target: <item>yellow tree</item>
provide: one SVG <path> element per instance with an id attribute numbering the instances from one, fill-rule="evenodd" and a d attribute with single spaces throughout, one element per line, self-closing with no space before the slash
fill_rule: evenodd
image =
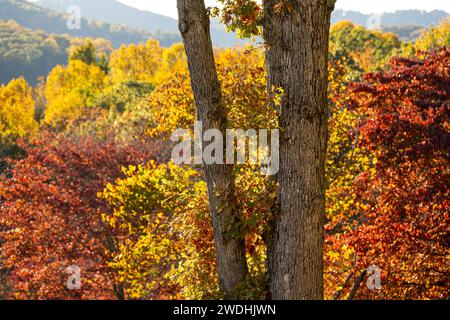
<path id="1" fill-rule="evenodd" d="M 212 224 L 207 199 L 206 184 L 200 180 L 199 172 L 172 164 L 158 166 L 151 163 L 145 167 L 126 171 L 127 179 L 118 181 L 106 189 L 103 195 L 115 211 L 114 215 L 105 217 L 107 222 L 126 231 L 128 240 L 120 244 L 120 251 L 115 254 L 113 267 L 120 271 L 128 296 L 139 299 L 177 297 L 189 299 L 207 299 L 221 297 L 218 284 Z M 261 52 L 253 48 L 243 49 L 228 49 L 217 52 L 218 75 L 223 87 L 226 107 L 230 117 L 229 127 L 246 129 L 253 128 L 277 128 L 276 112 L 267 102 L 264 62 Z M 236 183 L 239 193 L 236 200 L 243 209 L 243 221 L 229 231 L 242 233 L 246 239 L 246 255 L 249 268 L 249 277 L 236 293 L 242 298 L 264 298 L 266 282 L 265 271 L 265 246 L 261 235 L 275 197 L 273 184 L 255 168 L 244 165 L 237 167 Z M 145 103 L 156 117 L 149 130 L 153 137 L 168 137 L 178 128 L 193 129 L 195 117 L 194 113 L 195 107 L 187 66 L 171 70 L 169 80 L 159 86 L 150 94 Z"/>
<path id="2" fill-rule="evenodd" d="M 26 82 L 24 78 L 20 78 L 11 81 L 8 85 L 0 87 L 0 140 L 8 140 L 27 136 L 35 132 L 37 128 L 37 123 L 34 118 L 34 112 L 35 104 L 32 97 L 32 87 Z"/>
<path id="3" fill-rule="evenodd" d="M 134 298 L 151 298 L 159 292 L 159 298 L 166 298 L 169 290 L 172 296 L 188 299 L 207 299 L 221 297 L 218 287 L 216 262 L 212 228 L 207 199 L 206 184 L 187 168 L 176 168 L 173 164 L 157 166 L 151 164 L 138 170 L 127 170 L 127 179 L 118 181 L 103 193 L 115 210 L 115 215 L 106 218 L 107 222 L 119 226 L 130 221 L 136 222 L 136 216 L 142 215 L 150 219 L 132 225 L 138 232 L 138 237 L 122 244 L 119 252 L 115 254 L 114 267 L 122 273 L 125 289 Z M 352 185 L 355 177 L 369 161 L 363 155 L 357 144 L 358 113 L 349 107 L 348 82 L 352 79 L 353 73 L 351 62 L 344 57 L 332 57 L 329 68 L 330 134 L 330 147 L 327 165 L 328 193 L 325 257 L 325 292 L 327 298 L 344 296 L 341 289 L 345 282 L 348 273 L 352 271 L 354 254 L 350 247 L 343 245 L 339 238 L 343 232 L 338 226 L 345 230 L 352 220 L 347 212 L 356 206 Z M 215 53 L 219 80 L 222 85 L 225 106 L 230 120 L 228 124 L 230 128 L 278 128 L 276 112 L 267 102 L 267 96 L 264 61 L 260 52 L 254 48 L 221 50 Z M 238 288 L 238 296 L 243 299 L 264 298 L 267 291 L 267 259 L 265 235 L 270 227 L 267 223 L 271 215 L 276 193 L 276 185 L 253 168 L 246 166 L 238 166 L 235 171 L 238 205 L 243 208 L 243 219 L 240 230 L 246 239 L 246 254 L 250 277 Z M 167 137 L 178 128 L 192 129 L 194 125 L 195 106 L 186 66 L 168 73 L 170 77 L 150 94 L 145 103 L 155 118 L 149 129 L 150 134 L 155 137 Z M 194 182 L 177 178 L 189 172 L 195 177 Z M 172 237 L 163 239 L 160 232 L 167 229 L 168 224 Z M 168 248 L 178 248 L 175 255 L 166 254 L 163 259 L 160 255 L 168 253 Z M 172 183 L 189 194 L 184 194 L 176 189 L 169 189 Z M 175 267 L 166 269 L 164 275 L 160 268 L 171 264 Z M 136 236 L 135 230 L 127 228 L 132 237 Z M 153 195 L 149 198 L 139 196 L 145 193 Z M 164 212 L 164 216 L 158 216 L 157 212 Z M 145 246 L 153 248 L 146 252 Z M 171 175 L 160 175 L 169 171 Z M 165 190 L 162 196 L 155 196 Z"/>
<path id="4" fill-rule="evenodd" d="M 72 60 L 67 67 L 59 66 L 55 67 L 48 76 L 45 90 L 45 94 L 47 102 L 47 108 L 45 112 L 44 122 L 55 127 L 63 127 L 80 118 L 86 109 L 94 107 L 96 99 L 99 94 L 105 86 L 105 74 L 97 65 L 89 65 L 79 60 Z"/>
<path id="5" fill-rule="evenodd" d="M 162 64 L 156 73 L 153 81 L 155 85 L 158 85 L 167 82 L 176 70 L 187 70 L 187 59 L 184 47 L 182 43 L 177 43 L 168 48 L 164 48 L 162 52 Z"/>
<path id="6" fill-rule="evenodd" d="M 419 38 L 416 43 L 416 49 L 420 51 L 427 51 L 435 49 L 446 46 L 450 46 L 450 16 L 449 16 L 441 22 L 438 26 L 431 28 L 423 32 Z"/>
<path id="7" fill-rule="evenodd" d="M 216 52 L 216 60 L 219 80 L 223 87 L 223 93 L 225 104 L 230 120 L 230 127 L 235 128 L 247 129 L 251 128 L 255 129 L 264 128 L 270 129 L 277 128 L 276 111 L 267 104 L 266 83 L 265 76 L 264 59 L 260 51 L 252 47 L 221 50 Z M 195 118 L 195 106 L 187 67 L 185 63 L 183 67 L 172 69 L 169 74 L 169 79 L 156 89 L 148 98 L 146 104 L 154 111 L 155 123 L 149 130 L 151 136 L 172 134 L 177 128 L 193 129 Z"/>
<path id="8" fill-rule="evenodd" d="M 114 82 L 135 81 L 152 82 L 156 73 L 162 64 L 162 49 L 160 46 L 158 41 L 154 40 L 148 40 L 145 44 L 122 46 L 111 54 L 110 66 L 112 74 L 112 79 Z"/>

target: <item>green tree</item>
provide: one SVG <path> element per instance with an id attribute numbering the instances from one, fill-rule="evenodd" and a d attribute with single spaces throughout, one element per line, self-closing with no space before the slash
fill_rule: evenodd
<path id="1" fill-rule="evenodd" d="M 395 34 L 391 33 L 386 33 L 376 30 L 369 30 L 361 26 L 356 25 L 349 21 L 343 21 L 332 25 L 330 32 L 330 50 L 332 53 L 340 51 L 345 53 L 357 62 L 358 66 L 364 71 L 368 72 L 382 69 L 383 67 L 387 65 L 391 57 L 395 55 L 401 47 L 401 42 Z"/>
<path id="2" fill-rule="evenodd" d="M 69 50 L 70 54 L 69 56 L 69 60 L 78 60 L 83 62 L 89 65 L 95 65 L 99 67 L 103 71 L 108 74 L 109 68 L 108 63 L 109 65 L 108 57 L 106 52 L 98 52 L 97 48 L 95 44 L 91 39 L 87 39 L 84 43 L 78 46 L 72 46 Z"/>

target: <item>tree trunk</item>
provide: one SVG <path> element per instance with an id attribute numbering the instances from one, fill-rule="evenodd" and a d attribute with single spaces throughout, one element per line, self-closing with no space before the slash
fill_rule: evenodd
<path id="1" fill-rule="evenodd" d="M 179 28 L 183 38 L 187 55 L 192 87 L 197 108 L 197 119 L 202 122 L 203 132 L 209 129 L 219 129 L 225 138 L 227 117 L 215 64 L 210 33 L 210 23 L 206 8 L 203 0 L 178 0 Z M 223 164 L 204 165 L 205 179 L 207 183 L 211 214 L 213 223 L 218 272 L 220 289 L 226 294 L 227 298 L 233 298 L 233 289 L 244 280 L 248 273 L 245 251 L 245 241 L 243 236 L 227 237 L 227 232 L 235 225 L 241 222 L 241 215 L 236 205 L 234 179 L 232 166 Z"/>
<path id="2" fill-rule="evenodd" d="M 297 0 L 285 1 L 283 8 L 278 5 L 280 0 L 263 0 L 264 16 L 263 21 L 264 37 L 267 46 L 266 57 L 268 76 L 268 88 L 283 88 L 284 92 L 280 114 L 280 160 L 278 210 L 276 217 L 273 243 L 269 258 L 270 287 L 272 298 L 293 300 L 302 299 L 323 299 L 323 233 L 325 205 L 325 164 L 327 140 L 327 85 L 328 43 L 331 13 L 334 7 L 335 0 Z"/>

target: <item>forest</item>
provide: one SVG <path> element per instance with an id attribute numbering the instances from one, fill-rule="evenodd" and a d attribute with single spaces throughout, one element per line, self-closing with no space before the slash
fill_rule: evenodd
<path id="1" fill-rule="evenodd" d="M 149 39 L 157 39 L 163 47 L 168 47 L 173 44 L 182 41 L 178 35 L 158 30 L 152 33 L 117 24 L 110 24 L 95 20 L 81 19 L 82 28 L 70 30 L 66 25 L 67 18 L 65 14 L 52 11 L 23 0 L 0 0 L 0 84 L 6 84 L 12 79 L 22 76 L 32 85 L 36 85 L 40 77 L 46 77 L 51 70 L 57 65 L 62 65 L 67 63 L 70 47 L 83 42 L 85 38 L 90 38 L 102 52 L 109 54 L 112 49 L 117 48 L 124 44 L 136 44 L 145 42 Z"/>
<path id="2" fill-rule="evenodd" d="M 321 114 L 328 151 L 324 153 L 323 192 L 323 251 L 310 253 L 320 255 L 323 286 L 313 292 L 285 293 L 273 279 L 273 269 L 284 270 L 282 254 L 269 244 L 274 225 L 276 210 L 288 210 L 280 200 L 289 198 L 283 193 L 294 178 L 283 179 L 290 170 L 280 169 L 279 180 L 261 174 L 257 165 L 234 164 L 219 174 L 219 166 L 177 164 L 172 160 L 172 133 L 180 128 L 192 133 L 203 100 L 198 97 L 208 91 L 195 85 L 208 78 L 196 76 L 194 58 L 204 41 L 190 47 L 191 28 L 182 33 L 184 41 L 167 46 L 153 39 L 137 44 L 130 42 L 118 46 L 104 39 L 55 35 L 23 28 L 14 21 L 0 22 L 0 80 L 14 79 L 0 86 L 0 299 L 58 299 L 205 300 L 230 298 L 252 300 L 305 297 L 332 300 L 448 299 L 450 290 L 449 268 L 450 144 L 450 18 L 423 30 L 416 41 L 404 41 L 394 33 L 368 29 L 345 20 L 334 24 L 329 31 L 328 50 L 324 55 L 310 58 L 324 64 L 328 89 L 320 100 L 327 105 Z M 226 114 L 225 128 L 294 130 L 295 125 L 282 115 L 295 106 L 296 93 L 287 80 L 277 82 L 277 66 L 266 67 L 278 52 L 255 40 L 252 44 L 211 50 L 221 95 L 219 111 Z M 262 11 L 253 1 L 243 0 L 239 11 L 227 0 L 223 9 L 211 12 L 243 37 L 270 37 L 268 30 L 276 32 L 277 24 L 257 17 Z M 223 268 L 227 257 L 218 251 L 229 245 L 243 253 L 232 261 L 246 265 L 233 274 L 240 279 L 234 283 Z M 365 284 L 373 265 L 380 269 L 382 288 L 373 289 Z M 212 188 L 209 179 L 214 175 L 231 178 L 233 184 Z M 23 77 L 24 60 L 39 66 L 39 74 Z M 316 111 L 304 110 L 292 116 L 300 122 L 315 117 Z M 293 14 L 298 9 L 275 5 L 274 15 Z M 81 277 L 81 287 L 72 289 L 70 280 L 75 268 Z M 227 223 L 223 217 L 236 211 L 240 212 Z M 297 53 L 286 50 L 285 55 L 301 56 L 301 47 Z M 294 143 L 303 148 L 303 142 L 293 136 Z M 18 39 L 12 47 L 8 38 Z M 314 93 L 322 88 L 314 83 Z M 312 84 L 316 79 L 300 80 Z"/>
<path id="3" fill-rule="evenodd" d="M 55 12 L 25 0 L 0 0 L 0 19 L 5 20 L 14 20 L 24 27 L 36 30 L 41 30 L 47 33 L 53 34 L 68 35 L 75 37 L 84 37 L 103 38 L 112 42 L 114 46 L 118 47 L 122 44 L 129 44 L 144 41 L 149 38 L 156 38 L 165 46 L 181 40 L 180 37 L 174 33 L 158 31 L 150 32 L 139 29 L 135 29 L 123 24 L 111 24 L 96 20 L 81 17 L 82 29 L 68 29 L 66 25 L 67 23 L 67 12 Z"/>

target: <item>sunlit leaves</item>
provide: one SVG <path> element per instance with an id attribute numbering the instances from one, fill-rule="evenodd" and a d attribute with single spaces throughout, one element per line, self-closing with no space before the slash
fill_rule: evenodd
<path id="1" fill-rule="evenodd" d="M 47 107 L 45 111 L 44 122 L 54 127 L 63 128 L 81 117 L 84 111 L 95 106 L 96 99 L 105 86 L 105 73 L 96 65 L 91 65 L 79 60 L 72 60 L 67 67 L 59 66 L 55 67 L 48 76 L 45 91 L 45 95 L 47 102 Z"/>
<path id="2" fill-rule="evenodd" d="M 331 27 L 330 34 L 330 49 L 332 53 L 340 51 L 345 53 L 358 63 L 359 68 L 367 72 L 373 71 L 381 69 L 387 65 L 390 59 L 401 47 L 401 43 L 397 36 L 391 33 L 383 33 L 379 31 L 369 30 L 361 26 L 358 26 L 349 21 L 343 21 L 335 24 Z"/>
<path id="3" fill-rule="evenodd" d="M 23 78 L 20 78 L 12 81 L 6 86 L 0 86 L 0 142 L 3 140 L 11 140 L 17 138 L 22 138 L 30 135 L 36 132 L 37 128 L 37 123 L 34 118 L 34 112 L 35 104 L 32 97 L 32 89 L 29 85 Z"/>
<path id="4" fill-rule="evenodd" d="M 252 0 L 220 0 L 222 7 L 220 10 L 217 8 L 213 8 L 212 13 L 215 16 L 220 16 L 223 23 L 227 26 L 230 31 L 237 31 L 240 36 L 244 38 L 248 38 L 253 36 L 260 35 L 261 31 L 260 26 L 260 21 L 262 10 L 258 1 Z"/>
<path id="5" fill-rule="evenodd" d="M 438 49 L 445 46 L 450 46 L 450 16 L 445 19 L 437 26 L 424 31 L 416 42 L 415 46 L 417 50 L 426 52 L 427 51 Z"/>
<path id="6" fill-rule="evenodd" d="M 116 251 L 116 235 L 101 220 L 101 212 L 107 212 L 106 203 L 97 197 L 97 193 L 116 178 L 122 175 L 121 167 L 148 161 L 150 154 L 147 148 L 157 150 L 157 148 L 145 146 L 139 144 L 124 146 L 117 145 L 112 138 L 101 142 L 91 138 L 68 138 L 45 134 L 31 144 L 20 143 L 28 154 L 24 159 L 12 162 L 9 174 L 0 176 L 0 235 L 2 242 L 0 253 L 3 268 L 8 270 L 8 286 L 3 294 L 9 299 L 112 299 L 121 297 L 115 271 L 109 266 L 110 254 Z M 68 290 L 66 285 L 68 277 L 65 269 L 73 264 L 81 268 L 82 290 Z"/>
<path id="7" fill-rule="evenodd" d="M 450 51 L 447 47 L 429 55 L 424 60 L 394 59 L 391 72 L 366 75 L 364 83 L 354 87 L 360 108 L 366 115 L 361 128 L 361 146 L 376 156 L 377 161 L 355 179 L 355 191 L 361 206 L 357 209 L 364 217 L 359 227 L 348 235 L 357 255 L 357 267 L 364 268 L 372 264 L 381 266 L 384 284 L 382 291 L 373 292 L 362 289 L 361 297 L 398 299 L 446 298 L 449 286 L 446 280 L 448 252 L 449 193 L 448 189 L 449 173 L 449 158 L 448 147 L 450 142 L 449 121 L 450 82 L 449 73 Z"/>
<path id="8" fill-rule="evenodd" d="M 152 82 L 155 75 L 162 62 L 162 49 L 156 40 L 148 40 L 145 44 L 131 45 L 125 46 L 125 44 L 111 54 L 110 65 L 113 82 L 130 81 Z"/>

